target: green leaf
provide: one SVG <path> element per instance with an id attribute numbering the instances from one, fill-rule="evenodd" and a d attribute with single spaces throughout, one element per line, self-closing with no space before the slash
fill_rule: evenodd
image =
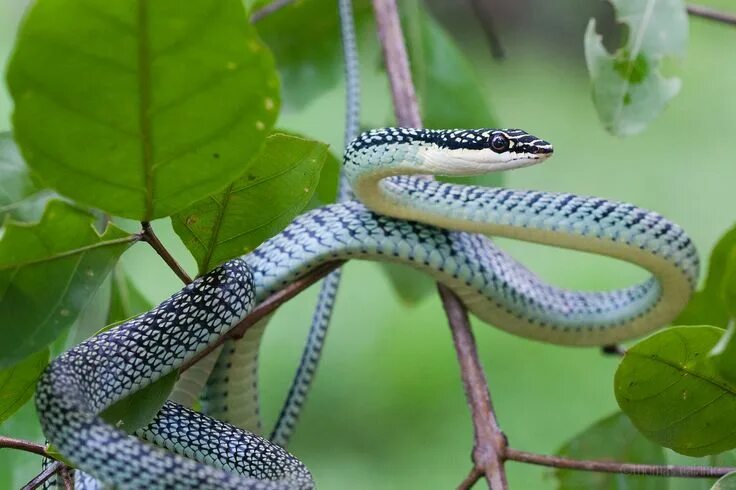
<path id="1" fill-rule="evenodd" d="M 450 36 L 427 11 L 422 2 L 415 0 L 402 4 L 406 28 L 412 72 L 421 106 L 421 110 L 424 126 L 432 128 L 456 128 L 497 127 L 497 120 L 490 111 L 486 91 L 472 65 Z"/>
<path id="2" fill-rule="evenodd" d="M 707 324 L 725 328 L 728 324 L 729 318 L 729 306 L 726 302 L 724 295 L 724 282 L 728 272 L 736 269 L 736 261 L 732 261 L 736 254 L 736 227 L 733 227 L 720 238 L 711 253 L 707 275 L 703 289 L 695 293 L 685 309 L 673 323 L 681 325 L 690 325 Z M 729 276 L 729 284 L 732 284 L 733 276 Z"/>
<path id="3" fill-rule="evenodd" d="M 94 216 L 62 201 L 50 201 L 40 223 L 28 224 L 9 222 L 0 241 L 0 325 L 3 341 L 0 345 L 0 367 L 6 367 L 41 349 L 53 341 L 62 330 L 73 322 L 119 257 L 136 238 L 111 224 L 101 236 L 94 228 Z"/>
<path id="4" fill-rule="evenodd" d="M 398 264 L 381 264 L 384 271 L 390 280 L 396 294 L 403 303 L 407 306 L 413 306 L 429 295 L 436 291 L 435 283 L 425 274 L 409 267 Z"/>
<path id="5" fill-rule="evenodd" d="M 49 361 L 49 350 L 45 347 L 44 349 L 23 359 L 20 363 L 4 369 L 0 369 L 0 423 L 6 420 L 25 404 L 31 397 L 35 390 L 36 383 Z"/>
<path id="6" fill-rule="evenodd" d="M 332 152 L 328 151 L 321 171 L 319 180 L 313 197 L 308 207 L 309 209 L 333 203 L 336 201 L 340 175 L 340 171 L 342 164 L 342 158 L 338 159 Z"/>
<path id="7" fill-rule="evenodd" d="M 298 2 L 294 2 L 257 22 L 257 29 L 273 52 L 276 59 L 283 86 L 284 105 L 291 110 L 297 110 L 312 102 L 320 95 L 328 91 L 336 85 L 342 74 L 342 65 L 338 10 L 336 2 L 325 0 L 303 0 Z M 369 2 L 357 1 L 354 5 L 354 15 L 357 25 L 361 24 L 370 10 Z"/>
<path id="8" fill-rule="evenodd" d="M 9 217 L 17 221 L 37 221 L 41 217 L 44 208 L 49 199 L 54 196 L 52 192 L 38 188 L 31 178 L 29 170 L 21 156 L 9 132 L 2 132 L 0 136 L 0 225 Z"/>
<path id="9" fill-rule="evenodd" d="M 110 306 L 107 318 L 107 324 L 113 324 L 127 319 L 151 309 L 152 305 L 137 288 L 123 270 L 119 263 L 112 271 L 112 286 Z"/>
<path id="10" fill-rule="evenodd" d="M 732 472 L 724 476 L 717 481 L 711 488 L 711 490 L 736 490 L 736 472 Z"/>
<path id="11" fill-rule="evenodd" d="M 728 428 L 736 426 L 736 386 L 723 378 L 708 354 L 718 342 L 724 330 L 709 326 L 672 327 L 657 333 L 640 342 L 627 351 L 615 375 L 615 393 L 619 405 L 641 432 L 652 440 L 685 455 L 700 456 L 718 453 L 736 447 L 736 434 Z"/>
<path id="12" fill-rule="evenodd" d="M 13 118 L 16 139 L 29 165 L 44 183 L 77 201 L 123 217 L 146 220 L 170 215 L 229 184 L 245 170 L 246 163 L 258 152 L 276 117 L 278 106 L 278 81 L 272 57 L 256 35 L 239 0 L 144 1 L 116 0 L 39 0 L 31 8 L 21 28 L 8 70 L 8 84 L 15 103 Z"/>
<path id="13" fill-rule="evenodd" d="M 643 437 L 624 414 L 617 413 L 599 421 L 569 441 L 557 452 L 559 456 L 586 460 L 654 464 L 666 464 L 666 457 L 662 448 Z M 624 475 L 557 469 L 555 475 L 558 482 L 558 490 L 666 490 L 668 486 L 666 479 L 655 477 Z"/>
<path id="14" fill-rule="evenodd" d="M 710 352 L 710 358 L 717 368 L 721 376 L 722 376 L 732 384 L 736 385 L 736 324 L 732 323 L 721 337 L 719 341 Z"/>
<path id="15" fill-rule="evenodd" d="M 632 135 L 642 131 L 664 108 L 669 100 L 680 90 L 680 80 L 676 78 L 665 78 L 660 71 L 662 61 L 666 56 L 684 56 L 688 38 L 687 14 L 683 0 L 609 0 L 616 12 L 617 19 L 628 27 L 628 34 L 625 44 L 617 49 L 615 53 L 609 54 L 602 42 L 602 37 L 596 33 L 595 19 L 591 19 L 586 30 L 584 43 L 586 61 L 593 85 L 593 98 L 600 119 L 607 131 L 620 136 Z"/>
<path id="16" fill-rule="evenodd" d="M 282 230 L 308 203 L 317 185 L 320 170 L 327 154 L 327 144 L 283 134 L 275 134 L 268 137 L 263 151 L 259 154 L 246 174 L 228 186 L 224 192 L 203 199 L 172 218 L 174 229 L 195 257 L 201 274 L 232 258 L 248 253 L 265 240 Z"/>
<path id="17" fill-rule="evenodd" d="M 151 384 L 119 401 L 105 410 L 100 416 L 106 421 L 129 434 L 136 430 L 149 424 L 163 405 L 171 392 L 178 377 L 178 371 L 173 371 Z"/>

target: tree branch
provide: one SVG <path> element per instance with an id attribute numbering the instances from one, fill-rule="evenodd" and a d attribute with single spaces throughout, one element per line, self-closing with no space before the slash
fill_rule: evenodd
<path id="1" fill-rule="evenodd" d="M 47 452 L 45 446 L 35 443 L 29 441 L 2 436 L 0 436 L 0 448 L 7 448 L 20 450 L 36 454 L 45 457 L 50 457 Z"/>
<path id="2" fill-rule="evenodd" d="M 276 0 L 253 12 L 250 18 L 251 22 L 254 23 L 275 12 L 284 7 L 285 7 L 294 2 L 294 0 Z"/>
<path id="3" fill-rule="evenodd" d="M 687 7 L 688 14 L 699 17 L 731 25 L 736 25 L 736 14 L 722 12 L 712 8 L 695 4 L 689 4 Z"/>
<path id="4" fill-rule="evenodd" d="M 37 475 L 24 486 L 23 485 L 22 490 L 33 490 L 43 485 L 49 478 L 58 473 L 66 466 L 62 463 L 57 461 L 47 466 Z"/>
<path id="5" fill-rule="evenodd" d="M 468 403 L 471 407 L 475 442 L 472 455 L 475 468 L 483 471 L 490 486 L 495 490 L 505 490 L 507 486 L 503 461 L 503 453 L 505 446 L 505 438 L 497 424 L 484 374 L 479 361 L 465 306 L 453 292 L 442 284 L 438 284 L 438 290 L 451 329 Z M 407 53 L 395 0 L 373 0 L 373 4 L 378 32 L 391 89 L 396 119 L 399 125 L 418 128 L 422 127 L 416 95 L 410 72 Z"/>
<path id="6" fill-rule="evenodd" d="M 143 221 L 141 235 L 142 239 L 149 244 L 164 261 L 185 284 L 191 283 L 192 279 L 173 257 L 163 245 L 155 234 L 149 221 Z"/>
<path id="7" fill-rule="evenodd" d="M 732 472 L 736 471 L 736 467 L 683 466 L 665 465 L 655 465 L 579 460 L 555 456 L 543 455 L 507 448 L 506 453 L 506 459 L 514 461 L 551 467 L 587 471 L 622 474 L 693 478 L 707 478 L 720 477 Z"/>
<path id="8" fill-rule="evenodd" d="M 260 320 L 272 313 L 281 305 L 297 295 L 305 289 L 321 279 L 334 270 L 342 266 L 346 261 L 334 261 L 323 264 L 312 270 L 306 275 L 291 283 L 282 289 L 275 293 L 259 304 L 252 310 L 250 314 L 228 332 L 211 345 L 183 365 L 181 369 L 183 371 L 189 368 L 228 340 L 236 340 L 242 338 L 246 331 Z"/>

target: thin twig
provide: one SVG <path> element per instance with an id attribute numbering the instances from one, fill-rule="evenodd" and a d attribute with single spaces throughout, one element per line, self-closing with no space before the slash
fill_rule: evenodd
<path id="1" fill-rule="evenodd" d="M 33 490 L 39 487 L 45 483 L 49 478 L 58 473 L 66 466 L 62 463 L 57 461 L 47 466 L 37 475 L 24 486 L 23 485 L 22 490 Z"/>
<path id="2" fill-rule="evenodd" d="M 226 334 L 222 336 L 213 344 L 209 346 L 195 357 L 184 364 L 181 369 L 183 371 L 187 369 L 216 349 L 227 340 L 236 340 L 240 338 L 245 334 L 247 330 L 260 320 L 273 312 L 280 306 L 298 294 L 305 289 L 321 279 L 331 272 L 344 264 L 344 261 L 334 261 L 323 264 L 314 269 L 308 274 L 295 281 L 272 295 L 255 307 L 247 317 L 246 317 Z"/>
<path id="3" fill-rule="evenodd" d="M 715 21 L 732 25 L 736 25 L 736 14 L 728 13 L 704 6 L 695 4 L 689 4 L 687 7 L 687 12 L 691 15 Z"/>
<path id="4" fill-rule="evenodd" d="M 457 490 L 468 490 L 472 488 L 483 475 L 482 471 L 474 466 L 471 470 L 467 477 L 458 485 Z"/>
<path id="5" fill-rule="evenodd" d="M 394 110 L 398 124 L 402 126 L 421 128 L 422 124 L 419 112 L 416 95 L 409 68 L 409 63 L 395 1 L 389 0 L 373 0 L 377 28 L 392 95 Z"/>
<path id="6" fill-rule="evenodd" d="M 579 460 L 555 456 L 543 455 L 507 448 L 506 453 L 506 459 L 514 461 L 551 467 L 578 470 L 621 474 L 644 475 L 670 477 L 695 478 L 709 478 L 720 477 L 731 472 L 736 471 L 736 467 L 683 466 L 638 464 Z"/>
<path id="7" fill-rule="evenodd" d="M 479 360 L 475 343 L 466 309 L 455 295 L 446 287 L 438 287 L 450 325 L 460 368 L 466 397 L 471 410 L 474 429 L 474 444 L 472 458 L 476 467 L 484 473 L 491 488 L 495 490 L 502 490 L 508 487 L 503 464 L 506 445 L 506 439 L 499 426 L 494 412 L 484 372 Z"/>
<path id="8" fill-rule="evenodd" d="M 471 409 L 474 427 L 475 442 L 473 452 L 473 461 L 476 468 L 482 469 L 490 486 L 495 490 L 505 490 L 507 486 L 503 462 L 503 453 L 505 446 L 505 438 L 497 424 L 484 374 L 479 362 L 465 306 L 453 292 L 442 284 L 438 284 L 438 290 L 451 328 L 467 399 Z M 422 125 L 403 35 L 395 0 L 373 0 L 377 28 L 390 84 L 396 118 L 399 125 L 420 128 Z"/>
<path id="9" fill-rule="evenodd" d="M 192 279 L 173 257 L 156 236 L 149 221 L 145 221 L 141 223 L 142 225 L 142 231 L 141 235 L 143 240 L 147 242 L 185 284 L 191 283 Z"/>
<path id="10" fill-rule="evenodd" d="M 505 51 L 496 30 L 493 13 L 488 2 L 484 0 L 470 0 L 471 5 L 478 18 L 481 27 L 484 33 L 490 49 L 491 55 L 495 60 L 501 60 L 505 59 L 506 55 Z"/>
<path id="11" fill-rule="evenodd" d="M 65 490 L 74 490 L 74 480 L 72 470 L 67 466 L 62 466 L 59 472 L 60 477 L 64 485 Z"/>
<path id="12" fill-rule="evenodd" d="M 253 12 L 251 16 L 250 21 L 254 23 L 288 5 L 294 2 L 294 0 L 276 0 L 271 3 Z"/>
<path id="13" fill-rule="evenodd" d="M 22 450 L 46 457 L 50 457 L 48 454 L 44 445 L 38 444 L 33 442 L 4 436 L 0 436 L 0 448 L 6 448 Z"/>

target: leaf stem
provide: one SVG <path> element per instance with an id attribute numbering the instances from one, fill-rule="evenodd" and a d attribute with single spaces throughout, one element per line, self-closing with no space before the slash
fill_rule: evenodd
<path id="1" fill-rule="evenodd" d="M 542 455 L 510 448 L 506 448 L 506 459 L 513 461 L 537 465 L 559 468 L 587 471 L 622 474 L 658 476 L 667 477 L 696 478 L 709 478 L 720 477 L 732 472 L 736 471 L 736 467 L 685 466 L 636 464 L 600 461 L 579 460 L 556 456 Z"/>
<path id="2" fill-rule="evenodd" d="M 57 461 L 47 466 L 37 475 L 24 486 L 23 485 L 22 490 L 33 490 L 43 485 L 49 478 L 58 473 L 66 466 L 62 463 Z"/>
<path id="3" fill-rule="evenodd" d="M 0 448 L 7 448 L 20 450 L 46 457 L 50 457 L 46 450 L 45 446 L 33 442 L 4 436 L 0 436 Z"/>
<path id="4" fill-rule="evenodd" d="M 146 221 L 141 222 L 142 227 L 141 238 L 149 244 L 164 261 L 185 284 L 191 283 L 192 279 L 173 257 L 160 241 L 152 229 L 150 222 Z"/>
<path id="5" fill-rule="evenodd" d="M 276 0 L 253 12 L 250 18 L 251 22 L 256 22 L 286 6 L 294 2 L 294 0 Z"/>
<path id="6" fill-rule="evenodd" d="M 705 6 L 694 4 L 689 4 L 687 7 L 688 14 L 710 20 L 732 25 L 736 25 L 736 14 L 727 13 Z"/>

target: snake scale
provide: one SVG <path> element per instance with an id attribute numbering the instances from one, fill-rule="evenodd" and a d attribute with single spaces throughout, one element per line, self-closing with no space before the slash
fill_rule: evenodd
<path id="1" fill-rule="evenodd" d="M 698 274 L 698 256 L 693 244 L 681 228 L 657 214 L 628 204 L 577 195 L 448 184 L 421 178 L 422 174 L 471 175 L 521 167 L 542 162 L 553 153 L 550 144 L 521 130 L 423 130 L 408 128 L 385 128 L 364 132 L 345 149 L 344 170 L 358 199 L 316 209 L 295 219 L 286 229 L 244 257 L 229 262 L 208 273 L 150 311 L 69 350 L 51 363 L 37 386 L 36 404 L 45 436 L 75 466 L 104 483 L 130 488 L 313 488 L 310 472 L 280 447 L 235 426 L 245 426 L 257 404 L 236 410 L 227 394 L 241 382 L 253 389 L 258 335 L 224 346 L 207 389 L 207 417 L 168 401 L 152 424 L 136 433 L 150 445 L 105 423 L 98 414 L 113 403 L 164 376 L 205 348 L 245 316 L 256 303 L 325 262 L 339 258 L 399 262 L 423 271 L 452 289 L 476 317 L 512 333 L 537 340 L 570 345 L 600 345 L 635 337 L 670 322 L 691 296 Z M 606 255 L 647 268 L 653 276 L 641 284 L 604 293 L 567 290 L 546 283 L 498 248 L 485 235 L 501 236 Z M 227 364 L 236 366 L 245 357 L 244 377 L 222 375 Z"/>

